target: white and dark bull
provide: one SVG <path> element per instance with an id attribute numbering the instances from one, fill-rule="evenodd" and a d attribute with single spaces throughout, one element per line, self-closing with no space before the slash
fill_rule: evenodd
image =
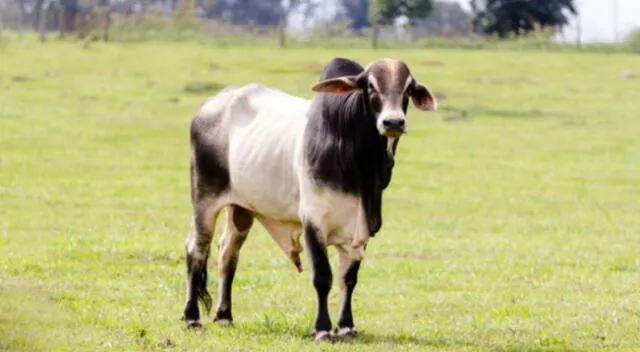
<path id="1" fill-rule="evenodd" d="M 391 178 L 396 148 L 400 137 L 407 131 L 406 112 L 410 99 L 418 109 L 435 111 L 437 103 L 429 88 L 415 79 L 404 62 L 392 59 L 378 59 L 365 69 L 351 60 L 335 57 L 325 68 L 320 81 L 311 88 L 317 93 L 311 101 L 265 86 L 256 84 L 226 88 L 201 106 L 191 123 L 191 193 L 193 209 L 192 228 L 186 241 L 187 297 L 183 318 L 187 327 L 200 326 L 199 299 L 210 312 L 212 300 L 207 290 L 207 262 L 216 221 L 222 209 L 226 209 L 226 220 L 218 251 L 218 296 L 214 321 L 223 324 L 232 322 L 231 290 L 240 250 L 256 218 L 301 272 L 302 233 L 312 269 L 313 284 L 317 293 L 317 311 L 315 319 L 315 337 L 317 341 L 356 335 L 351 308 L 351 300 L 368 240 L 378 232 L 382 224 L 382 194 Z M 339 250 L 341 307 L 334 335 L 326 301 L 334 278 L 326 251 L 330 244 Z"/>

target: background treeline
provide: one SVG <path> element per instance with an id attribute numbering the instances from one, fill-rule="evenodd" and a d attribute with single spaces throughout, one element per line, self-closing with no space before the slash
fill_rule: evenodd
<path id="1" fill-rule="evenodd" d="M 570 19 L 580 15 L 574 0 L 468 0 L 470 10 L 466 10 L 457 2 L 442 0 L 0 0 L 0 27 L 20 32 L 27 30 L 38 31 L 42 41 L 57 32 L 59 36 L 73 35 L 88 40 L 101 39 L 123 41 L 157 39 L 176 39 L 195 38 L 226 43 L 276 41 L 280 46 L 295 45 L 337 45 L 408 46 L 425 45 L 483 47 L 488 46 L 521 45 L 549 48 L 568 47 L 553 39 L 561 36 Z M 591 44 L 590 47 L 605 47 L 609 50 L 640 51 L 640 30 L 630 33 L 622 45 Z M 579 35 L 571 46 L 583 48 Z"/>

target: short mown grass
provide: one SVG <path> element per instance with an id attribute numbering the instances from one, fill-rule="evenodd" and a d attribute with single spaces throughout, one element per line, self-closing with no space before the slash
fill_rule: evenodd
<path id="1" fill-rule="evenodd" d="M 52 40 L 43 45 L 30 40 L 11 38 L 0 51 L 0 350 L 21 351 L 177 350 L 252 351 L 351 350 L 358 351 L 623 351 L 640 350 L 640 80 L 637 55 L 437 50 L 291 49 L 283 50 L 237 46 L 221 47 L 192 43 L 95 43 L 85 50 L 80 43 Z M 184 303 L 185 269 L 183 247 L 191 215 L 188 180 L 188 124 L 198 104 L 224 86 L 261 82 L 307 98 L 323 64 L 336 55 L 365 62 L 387 55 L 406 60 L 416 77 L 439 93 L 441 110 L 435 114 L 409 110 L 410 133 L 401 140 L 393 182 L 385 194 L 383 230 L 370 242 L 354 300 L 354 314 L 361 337 L 354 341 L 317 347 L 309 337 L 316 308 L 306 254 L 301 275 L 258 224 L 243 249 L 234 287 L 234 327 L 218 328 L 208 316 L 202 331 L 184 331 L 180 318 Z M 337 288 L 335 284 L 330 299 L 333 322 L 337 314 Z M 215 261 L 210 261 L 210 290 L 215 296 Z"/>

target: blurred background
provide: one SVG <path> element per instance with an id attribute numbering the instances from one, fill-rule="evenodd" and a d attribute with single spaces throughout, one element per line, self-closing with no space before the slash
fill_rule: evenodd
<path id="1" fill-rule="evenodd" d="M 636 0 L 341 0 L 0 0 L 0 26 L 3 30 L 39 32 L 41 41 L 54 36 L 76 36 L 87 40 L 136 41 L 152 39 L 197 39 L 202 41 L 233 44 L 272 42 L 280 46 L 311 46 L 436 47 L 491 47 L 501 45 L 532 45 L 536 47 L 590 50 L 640 51 L 640 1 Z"/>

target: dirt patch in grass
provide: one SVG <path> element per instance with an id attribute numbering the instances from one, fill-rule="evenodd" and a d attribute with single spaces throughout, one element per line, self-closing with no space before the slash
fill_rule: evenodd
<path id="1" fill-rule="evenodd" d="M 435 60 L 425 60 L 418 62 L 418 65 L 425 66 L 443 66 L 445 65 L 443 62 Z"/>
<path id="2" fill-rule="evenodd" d="M 219 83 L 215 82 L 197 81 L 189 82 L 184 86 L 184 92 L 192 94 L 209 94 L 215 91 L 221 90 L 226 85 Z"/>
<path id="3" fill-rule="evenodd" d="M 504 108 L 498 108 L 480 105 L 476 105 L 468 109 L 469 114 L 480 115 L 484 114 L 489 115 L 506 118 L 558 118 L 558 119 L 570 117 L 568 114 L 559 112 L 548 111 L 544 111 L 536 108 L 532 109 Z"/>
<path id="4" fill-rule="evenodd" d="M 302 66 L 301 69 L 308 72 L 313 73 L 322 73 L 325 67 L 325 64 L 314 62 L 313 62 Z"/>
<path id="5" fill-rule="evenodd" d="M 306 73 L 313 74 L 318 74 L 322 73 L 326 65 L 323 63 L 313 62 L 296 65 L 292 65 L 286 66 L 265 68 L 264 72 L 270 73 L 281 74 L 302 74 Z"/>
<path id="6" fill-rule="evenodd" d="M 390 258 L 419 261 L 431 261 L 435 260 L 440 259 L 440 257 L 431 253 L 422 253 L 402 252 L 394 252 L 392 253 L 388 253 L 382 256 Z"/>
<path id="7" fill-rule="evenodd" d="M 208 66 L 209 68 L 210 69 L 215 71 L 220 70 L 224 69 L 223 68 L 222 66 L 214 62 L 210 62 Z"/>
<path id="8" fill-rule="evenodd" d="M 443 101 L 447 99 L 447 94 L 444 92 L 439 91 L 435 91 L 434 94 L 436 99 L 440 101 Z"/>
<path id="9" fill-rule="evenodd" d="M 24 82 L 33 81 L 34 79 L 30 77 L 22 75 L 13 75 L 11 79 L 12 82 Z"/>
<path id="10" fill-rule="evenodd" d="M 483 84 L 497 85 L 512 84 L 516 84 L 533 85 L 537 83 L 533 79 L 526 77 L 481 77 L 473 80 L 474 83 Z"/>

